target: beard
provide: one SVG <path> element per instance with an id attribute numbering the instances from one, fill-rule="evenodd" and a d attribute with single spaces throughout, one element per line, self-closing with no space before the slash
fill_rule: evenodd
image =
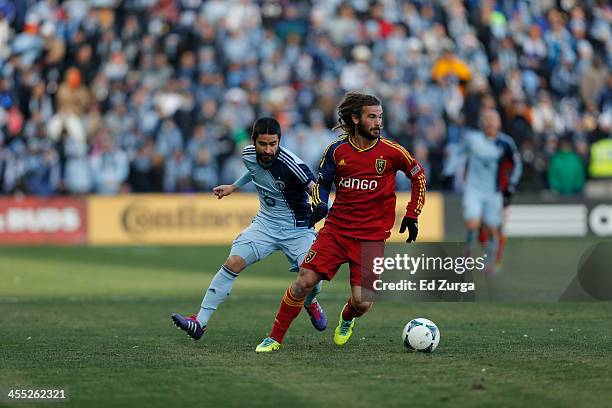
<path id="1" fill-rule="evenodd" d="M 369 140 L 373 140 L 377 139 L 380 135 L 381 128 L 379 127 L 368 128 L 364 126 L 361 122 L 357 124 L 357 129 L 356 129 L 358 134 L 368 139 Z"/>
<path id="2" fill-rule="evenodd" d="M 268 154 L 257 152 L 256 153 L 256 157 L 259 162 L 267 165 L 272 163 L 276 156 L 276 152 L 275 154 Z"/>

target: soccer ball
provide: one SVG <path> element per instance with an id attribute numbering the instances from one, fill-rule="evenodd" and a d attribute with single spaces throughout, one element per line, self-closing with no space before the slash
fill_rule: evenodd
<path id="1" fill-rule="evenodd" d="M 429 353 L 433 352 L 438 346 L 440 338 L 440 332 L 436 324 L 429 320 L 424 318 L 416 318 L 407 323 L 402 332 L 402 340 L 405 347 L 411 351 L 417 351 Z"/>

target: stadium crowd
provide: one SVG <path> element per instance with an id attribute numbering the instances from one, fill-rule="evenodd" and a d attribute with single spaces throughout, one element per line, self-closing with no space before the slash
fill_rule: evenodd
<path id="1" fill-rule="evenodd" d="M 22 192 L 34 195 L 165 191 L 169 192 L 206 191 L 218 183 L 233 182 L 242 172 L 240 149 L 249 142 L 249 127 L 257 116 L 274 115 L 283 126 L 283 143 L 315 169 L 324 148 L 336 135 L 330 130 L 337 122 L 336 107 L 345 90 L 368 90 L 382 98 L 385 111 L 385 134 L 408 148 L 425 167 L 431 189 L 457 188 L 445 167 L 467 127 L 477 127 L 481 106 L 494 106 L 501 112 L 504 131 L 517 141 L 525 167 L 519 191 L 539 191 L 549 189 L 568 194 L 581 193 L 585 178 L 612 176 L 612 73 L 612 7 L 607 1 L 545 0 L 442 0 L 435 2 L 416 0 L 330 0 L 326 1 L 246 0 L 0 0 L 0 193 Z"/>

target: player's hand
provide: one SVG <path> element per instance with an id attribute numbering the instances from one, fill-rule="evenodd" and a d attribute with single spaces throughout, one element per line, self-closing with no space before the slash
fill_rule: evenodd
<path id="1" fill-rule="evenodd" d="M 503 198 L 503 206 L 506 207 L 511 203 L 512 199 L 513 196 L 516 191 L 516 190 L 515 186 L 511 185 L 507 185 L 509 186 L 502 192 Z"/>
<path id="2" fill-rule="evenodd" d="M 315 226 L 315 224 L 327 216 L 328 212 L 328 204 L 322 202 L 315 206 L 313 203 L 313 212 L 311 216 L 310 223 L 309 227 L 311 228 Z"/>
<path id="3" fill-rule="evenodd" d="M 413 218 L 408 217 L 404 217 L 401 224 L 400 228 L 399 233 L 402 234 L 408 229 L 409 235 L 406 241 L 408 243 L 415 241 L 417 237 L 418 233 L 418 220 Z"/>
<path id="4" fill-rule="evenodd" d="M 213 188 L 213 191 L 219 200 L 220 199 L 231 194 L 236 190 L 236 186 L 232 184 L 233 185 L 220 185 L 216 187 Z"/>

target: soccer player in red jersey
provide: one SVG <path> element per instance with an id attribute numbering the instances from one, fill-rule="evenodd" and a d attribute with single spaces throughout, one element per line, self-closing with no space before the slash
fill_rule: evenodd
<path id="1" fill-rule="evenodd" d="M 355 320 L 371 308 L 373 302 L 362 285 L 363 271 L 370 272 L 369 260 L 373 257 L 384 255 L 384 243 L 391 233 L 395 218 L 395 177 L 398 170 L 403 171 L 412 181 L 411 198 L 399 232 L 409 231 L 407 242 L 415 241 L 418 233 L 418 217 L 424 205 L 426 181 L 423 167 L 400 145 L 381 137 L 383 110 L 378 97 L 357 92 L 348 92 L 338 107 L 339 117 L 338 128 L 344 130 L 344 135 L 326 148 L 321 160 L 318 179 L 313 196 L 313 213 L 312 226 L 327 215 L 327 220 L 305 258 L 296 281 L 286 290 L 269 336 L 256 348 L 256 352 L 268 352 L 278 350 L 290 325 L 300 312 L 305 297 L 320 280 L 331 280 L 342 264 L 349 263 L 351 294 L 340 316 L 339 323 L 335 330 L 334 340 L 337 345 L 344 345 L 351 336 Z M 336 185 L 336 196 L 329 214 L 327 204 L 332 184 Z"/>

